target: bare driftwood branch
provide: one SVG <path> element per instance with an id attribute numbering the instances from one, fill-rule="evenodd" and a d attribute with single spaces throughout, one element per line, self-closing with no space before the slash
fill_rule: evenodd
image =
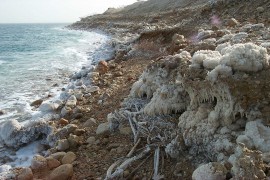
<path id="1" fill-rule="evenodd" d="M 154 158 L 154 174 L 153 179 L 158 176 L 159 163 L 159 159 L 160 149 L 158 146 L 155 151 Z"/>
<path id="2" fill-rule="evenodd" d="M 131 157 L 131 156 L 134 152 L 137 147 L 140 143 L 141 142 L 141 138 L 139 138 L 135 145 L 133 147 L 127 155 L 126 157 L 128 158 Z"/>
<path id="3" fill-rule="evenodd" d="M 107 173 L 107 175 L 105 179 L 106 180 L 110 180 L 118 178 L 121 178 L 123 175 L 123 173 L 127 167 L 133 163 L 133 162 L 142 158 L 146 156 L 151 150 L 151 148 L 150 147 L 146 147 L 144 151 L 143 151 L 138 155 L 131 158 L 126 159 L 115 171 L 116 172 L 110 173 L 111 172 L 112 172 L 111 170 L 108 174 L 108 170 Z M 111 169 L 113 169 L 112 167 Z"/>
<path id="4" fill-rule="evenodd" d="M 130 174 L 127 178 L 127 179 L 131 179 L 134 175 L 139 169 L 140 167 L 141 169 L 141 167 L 152 155 L 152 153 L 142 161 Z"/>

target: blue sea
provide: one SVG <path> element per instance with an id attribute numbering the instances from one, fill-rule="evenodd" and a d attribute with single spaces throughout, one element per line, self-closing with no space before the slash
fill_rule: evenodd
<path id="1" fill-rule="evenodd" d="M 29 105 L 35 100 L 53 98 L 60 94 L 62 88 L 66 86 L 70 80 L 70 76 L 84 67 L 90 68 L 101 59 L 109 59 L 112 55 L 113 50 L 110 45 L 110 37 L 99 32 L 91 32 L 70 30 L 64 27 L 68 24 L 0 24 L 0 110 L 4 111 L 4 115 L 0 115 L 0 158 L 8 157 L 10 159 L 8 164 L 4 164 L 0 162 L 0 179 L 5 177 L 5 173 L 12 167 L 21 166 L 29 166 L 31 159 L 35 153 L 34 148 L 40 144 L 36 141 L 15 151 L 5 147 L 3 139 L 7 136 L 2 133 L 11 133 L 13 129 L 5 131 L 1 130 L 1 126 L 7 122 L 5 121 L 15 120 L 23 124 L 27 122 L 35 121 L 35 115 L 40 113 L 38 109 Z"/>
<path id="2" fill-rule="evenodd" d="M 79 70 L 83 66 L 99 60 L 108 58 L 111 54 L 108 45 L 109 37 L 101 33 L 70 30 L 64 27 L 68 24 L 0 24 L 0 109 L 6 113 L 0 117 L 0 122 L 6 120 L 15 119 L 20 122 L 30 119 L 33 113 L 33 108 L 29 105 L 34 100 L 46 97 L 53 91 L 59 91 L 64 83 L 65 84 L 69 76 L 74 72 Z"/>

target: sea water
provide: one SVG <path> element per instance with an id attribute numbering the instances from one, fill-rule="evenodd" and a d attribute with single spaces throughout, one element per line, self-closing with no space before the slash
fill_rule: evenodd
<path id="1" fill-rule="evenodd" d="M 88 66 L 101 59 L 108 59 L 112 54 L 112 50 L 108 43 L 111 39 L 103 34 L 96 32 L 76 31 L 65 28 L 66 24 L 0 24 L 0 110 L 4 111 L 4 115 L 0 115 L 0 123 L 14 119 L 20 122 L 30 121 L 33 120 L 33 116 L 38 110 L 30 105 L 35 99 L 42 99 L 51 96 L 55 96 L 68 81 L 71 74 L 81 69 L 82 66 Z M 20 151 L 24 154 L 31 156 L 30 150 L 24 147 L 26 149 L 18 151 L 15 155 L 20 156 Z M 1 149 L 4 145 L 0 143 L 0 151 L 3 155 L 3 148 Z M 7 168 L 1 163 L 2 169 Z M 22 162 L 21 165 L 26 165 L 27 163 Z"/>

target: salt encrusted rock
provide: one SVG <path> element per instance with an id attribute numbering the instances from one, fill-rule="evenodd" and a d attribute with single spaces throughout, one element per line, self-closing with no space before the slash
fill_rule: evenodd
<path id="1" fill-rule="evenodd" d="M 230 41 L 231 39 L 234 35 L 232 34 L 227 34 L 225 35 L 218 40 L 217 41 L 217 42 L 215 43 L 220 44 Z"/>
<path id="2" fill-rule="evenodd" d="M 107 73 L 109 69 L 108 65 L 106 61 L 99 61 L 98 65 L 97 66 L 97 70 L 99 74 L 103 74 Z"/>
<path id="3" fill-rule="evenodd" d="M 76 159 L 76 157 L 75 153 L 71 152 L 67 152 L 65 156 L 63 157 L 61 161 L 63 165 L 64 164 L 72 164 L 72 161 L 73 163 Z"/>
<path id="4" fill-rule="evenodd" d="M 56 152 L 56 153 L 49 155 L 55 159 L 60 160 L 66 155 L 66 152 Z"/>
<path id="5" fill-rule="evenodd" d="M 193 63 L 190 66 L 190 67 L 195 68 L 199 68 L 203 67 L 209 69 L 214 69 L 220 62 L 221 55 L 218 51 L 204 50 L 199 50 L 201 51 L 197 51 L 193 56 L 191 62 Z"/>
<path id="6" fill-rule="evenodd" d="M 267 31 L 262 34 L 264 35 L 262 35 L 264 40 L 269 40 L 270 38 L 270 31 Z"/>
<path id="7" fill-rule="evenodd" d="M 231 67 L 234 70 L 249 72 L 256 72 L 264 68 L 269 65 L 268 58 L 267 50 L 264 48 L 256 45 L 252 43 L 247 43 L 245 44 L 236 44 L 232 46 L 227 46 L 226 44 L 223 46 L 218 46 L 217 48 L 221 53 L 221 55 L 218 51 L 202 50 L 197 52 L 193 55 L 190 67 L 195 68 L 199 68 L 203 67 L 207 69 L 214 69 L 218 65 L 223 65 Z"/>
<path id="8" fill-rule="evenodd" d="M 179 112 L 183 110 L 187 107 L 188 98 L 183 90 L 184 89 L 180 86 L 170 85 L 166 86 L 163 86 L 157 89 L 157 90 L 153 95 L 153 97 L 149 103 L 145 106 L 144 111 L 145 113 L 149 115 L 162 114 L 169 114 L 173 112 Z"/>
<path id="9" fill-rule="evenodd" d="M 6 146 L 16 148 L 22 145 L 36 140 L 38 137 L 43 136 L 47 136 L 51 133 L 53 129 L 52 128 L 49 124 L 44 121 L 32 121 L 28 123 L 23 126 L 16 120 L 12 120 L 10 121 L 6 121 L 0 125 L 0 140 L 4 142 Z"/>
<path id="10" fill-rule="evenodd" d="M 264 172 L 265 166 L 262 159 L 262 155 L 260 151 L 253 151 L 246 148 L 244 144 L 239 143 L 234 154 L 229 158 L 229 162 L 233 165 L 232 170 L 233 175 L 235 180 L 238 179 L 256 180 L 257 179 L 265 179 L 266 176 Z"/>
<path id="11" fill-rule="evenodd" d="M 240 32 L 236 34 L 232 37 L 231 41 L 234 43 L 243 43 L 248 36 L 248 34 L 244 32 Z"/>
<path id="12" fill-rule="evenodd" d="M 193 172 L 192 177 L 193 180 L 217 180 L 226 179 L 227 169 L 221 164 L 217 162 L 211 162 L 207 164 L 205 164 L 200 166 Z"/>
<path id="13" fill-rule="evenodd" d="M 60 94 L 60 99 L 64 101 L 66 101 L 70 96 L 74 94 L 74 91 L 71 89 L 67 89 L 69 90 L 66 90 Z"/>
<path id="14" fill-rule="evenodd" d="M 226 50 L 226 48 L 231 46 L 230 42 L 225 43 L 221 44 L 220 44 L 216 46 L 215 51 L 217 51 L 222 55 L 224 55 L 224 50 Z"/>
<path id="15" fill-rule="evenodd" d="M 256 149 L 261 151 L 265 153 L 269 152 L 270 146 L 270 138 L 269 140 L 270 134 L 270 130 L 268 127 L 264 126 L 260 120 L 256 120 L 258 121 L 251 121 L 246 123 L 245 134 L 238 137 L 237 140 L 238 143 L 242 143 L 246 145 L 247 148 L 253 148 L 255 147 Z"/>
<path id="16" fill-rule="evenodd" d="M 35 155 L 37 156 L 34 156 L 31 162 L 31 168 L 34 170 L 38 170 L 47 168 L 47 161 L 45 157 L 39 155 Z"/>
<path id="17" fill-rule="evenodd" d="M 59 161 L 51 156 L 50 156 L 46 158 L 47 162 L 47 165 L 49 169 L 53 169 L 60 166 L 61 164 Z"/>
<path id="18" fill-rule="evenodd" d="M 59 140 L 58 143 L 57 148 L 56 146 L 57 150 L 61 151 L 65 151 L 65 150 L 69 149 L 70 145 L 69 147 L 69 143 L 67 139 L 61 139 L 63 140 Z"/>
<path id="19" fill-rule="evenodd" d="M 263 69 L 265 67 L 269 65 L 267 51 L 265 48 L 256 45 L 252 43 L 247 43 L 245 44 L 236 44 L 226 49 L 223 56 L 221 57 L 220 62 L 222 64 L 232 67 L 233 70 L 236 70 L 248 72 L 256 72 Z"/>
<path id="20" fill-rule="evenodd" d="M 107 122 L 105 123 L 103 123 L 99 125 L 96 131 L 97 136 L 98 135 L 101 135 L 107 133 L 109 133 L 109 123 Z"/>
<path id="21" fill-rule="evenodd" d="M 224 65 L 219 65 L 215 67 L 212 71 L 208 73 L 206 79 L 213 82 L 217 81 L 218 77 L 224 78 L 232 76 L 233 72 L 232 73 L 232 68 L 228 66 Z"/>
<path id="22" fill-rule="evenodd" d="M 216 35 L 214 31 L 210 30 L 199 30 L 198 35 L 197 36 L 198 40 L 202 40 L 213 37 L 216 37 Z"/>
<path id="23" fill-rule="evenodd" d="M 39 107 L 39 110 L 43 112 L 51 112 L 56 110 L 57 108 L 54 103 L 43 102 Z"/>
<path id="24" fill-rule="evenodd" d="M 31 169 L 29 168 L 23 168 L 20 172 L 18 176 L 17 175 L 17 180 L 33 180 L 33 173 Z"/>
<path id="25" fill-rule="evenodd" d="M 72 177 L 73 173 L 73 166 L 70 164 L 66 164 L 62 165 L 53 170 L 49 177 L 50 180 L 68 180 Z"/>
<path id="26" fill-rule="evenodd" d="M 132 87 L 130 95 L 133 97 L 147 97 L 147 99 L 150 99 L 153 95 L 156 90 L 160 87 L 162 83 L 166 82 L 169 78 L 169 75 L 168 77 L 170 71 L 177 67 L 177 64 L 182 63 L 186 63 L 187 60 L 189 60 L 189 55 L 191 55 L 187 52 L 185 51 L 179 54 L 175 54 L 174 56 L 170 56 L 160 59 L 160 64 L 157 65 L 157 67 L 153 66 L 149 67 L 148 70 L 144 71 L 139 80 L 132 85 Z"/>
<path id="27" fill-rule="evenodd" d="M 0 138 L 4 140 L 7 145 L 11 144 L 10 142 L 9 144 L 10 138 L 12 138 L 15 134 L 16 133 L 22 129 L 22 127 L 20 123 L 16 120 L 10 120 L 12 121 L 7 121 L 3 124 L 2 125 L 0 136 Z"/>
<path id="28" fill-rule="evenodd" d="M 175 34 L 174 35 L 172 38 L 172 43 L 174 43 L 174 45 L 181 46 L 181 47 L 186 46 L 187 41 L 183 35 Z"/>
<path id="29" fill-rule="evenodd" d="M 264 29 L 264 27 L 265 27 L 263 23 L 259 23 L 257 24 L 253 24 L 251 27 L 252 30 L 254 31 L 258 31 Z"/>

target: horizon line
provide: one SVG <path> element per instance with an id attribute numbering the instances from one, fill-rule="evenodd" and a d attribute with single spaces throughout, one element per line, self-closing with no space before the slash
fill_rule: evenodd
<path id="1" fill-rule="evenodd" d="M 73 22 L 0 22 L 0 24 L 71 24 L 75 22 Z"/>

